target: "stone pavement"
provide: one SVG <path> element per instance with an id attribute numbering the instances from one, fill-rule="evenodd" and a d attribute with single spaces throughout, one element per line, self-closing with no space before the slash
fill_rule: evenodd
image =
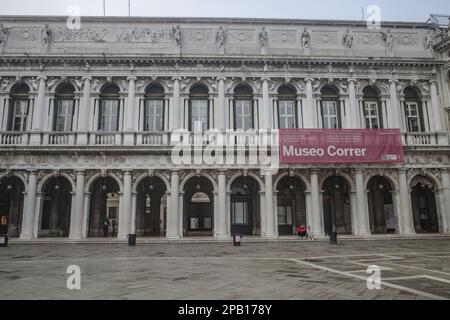
<path id="1" fill-rule="evenodd" d="M 239 248 L 226 243 L 139 244 L 135 247 L 128 247 L 125 243 L 103 244 L 99 243 L 85 244 L 25 244 L 15 243 L 6 248 L 0 248 L 0 292 L 2 299 L 208 299 L 312 299 L 380 299 L 385 300 L 450 299 L 450 239 L 431 239 L 427 240 L 354 241 L 343 241 L 337 247 L 324 242 L 299 241 L 295 242 L 245 243 Z M 78 265 L 81 269 L 81 290 L 68 290 L 66 286 L 66 268 L 71 265 Z M 368 290 L 366 269 L 370 265 L 381 266 L 381 290 Z"/>

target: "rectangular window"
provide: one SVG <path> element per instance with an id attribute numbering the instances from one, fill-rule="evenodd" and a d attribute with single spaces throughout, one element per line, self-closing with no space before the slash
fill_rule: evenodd
<path id="1" fill-rule="evenodd" d="M 156 132 L 163 131 L 163 120 L 164 100 L 146 100 L 144 115 L 144 130 L 148 132 Z"/>
<path id="2" fill-rule="evenodd" d="M 235 103 L 235 113 L 234 111 L 235 119 L 235 129 L 241 129 L 245 131 L 253 128 L 253 122 L 252 101 L 250 100 L 236 100 Z"/>
<path id="3" fill-rule="evenodd" d="M 322 108 L 323 128 L 326 129 L 335 129 L 339 128 L 339 119 L 337 103 L 336 101 L 322 101 Z"/>
<path id="4" fill-rule="evenodd" d="M 209 115 L 208 108 L 208 100 L 191 100 L 191 117 L 190 130 L 193 131 L 206 131 L 208 128 L 208 123 L 209 123 L 208 119 Z"/>
<path id="5" fill-rule="evenodd" d="M 292 225 L 292 207 L 290 206 L 286 206 L 288 207 L 278 207 L 277 213 L 278 217 L 278 225 Z"/>
<path id="6" fill-rule="evenodd" d="M 15 131 L 26 131 L 27 127 L 28 111 L 28 101 L 26 100 L 17 100 L 15 101 L 14 102 L 13 117 L 13 121 L 12 130 Z"/>
<path id="7" fill-rule="evenodd" d="M 232 202 L 232 224 L 235 225 L 248 225 L 248 203 L 246 202 Z"/>
<path id="8" fill-rule="evenodd" d="M 295 104 L 295 101 L 286 101 L 281 100 L 278 105 L 279 119 L 279 128 L 282 129 L 287 129 L 296 128 Z"/>
<path id="9" fill-rule="evenodd" d="M 422 132 L 421 122 L 420 117 L 419 111 L 419 107 L 417 102 L 406 102 L 405 107 L 405 113 L 407 125 L 408 132 Z"/>
<path id="10" fill-rule="evenodd" d="M 366 122 L 366 128 L 369 129 L 379 129 L 381 128 L 379 112 L 379 106 L 377 102 L 371 102 L 367 101 L 364 105 L 364 111 Z"/>
<path id="11" fill-rule="evenodd" d="M 74 101 L 72 100 L 58 100 L 57 102 L 56 119 L 55 127 L 55 131 L 64 132 L 71 131 L 72 129 L 72 124 L 74 105 Z"/>
<path id="12" fill-rule="evenodd" d="M 100 117 L 100 130 L 106 132 L 113 132 L 118 131 L 119 111 L 119 100 L 102 100 L 101 110 Z"/>

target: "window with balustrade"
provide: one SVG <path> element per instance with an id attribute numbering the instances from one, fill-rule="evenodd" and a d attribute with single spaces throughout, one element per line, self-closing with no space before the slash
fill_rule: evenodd
<path id="1" fill-rule="evenodd" d="M 56 90 L 55 111 L 54 115 L 53 124 L 54 131 L 63 132 L 67 132 L 72 131 L 73 122 L 75 105 L 74 95 L 75 89 L 71 84 L 65 84 Z"/>
<path id="2" fill-rule="evenodd" d="M 342 128 L 342 124 L 340 108 L 339 93 L 338 89 L 333 86 L 327 85 L 321 89 L 321 105 L 322 127 L 325 129 L 335 129 Z"/>
<path id="3" fill-rule="evenodd" d="M 118 131 L 119 127 L 120 103 L 119 88 L 114 84 L 109 84 L 102 89 L 100 96 L 99 121 L 99 131 L 108 132 L 113 132 Z"/>
<path id="4" fill-rule="evenodd" d="M 363 113 L 365 121 L 365 127 L 368 129 L 379 129 L 383 128 L 383 119 L 381 105 L 381 101 L 378 92 L 374 87 L 369 86 L 363 89 Z"/>
<path id="5" fill-rule="evenodd" d="M 9 123 L 8 128 L 9 131 L 16 131 L 21 132 L 26 131 L 28 127 L 29 115 L 30 111 L 29 94 L 29 86 L 25 83 L 21 83 L 13 86 L 11 90 L 10 97 Z"/>
<path id="6" fill-rule="evenodd" d="M 209 95 L 208 90 L 205 86 L 201 85 L 196 85 L 191 88 L 190 92 L 189 107 L 189 131 L 207 131 L 210 127 L 210 123 L 209 119 L 210 115 L 209 106 Z"/>
<path id="7" fill-rule="evenodd" d="M 253 102 L 253 93 L 251 88 L 245 85 L 240 85 L 235 88 L 234 93 L 234 102 L 233 111 L 234 117 L 233 121 L 235 130 L 239 129 L 244 131 L 255 128 L 254 127 Z"/>
<path id="8" fill-rule="evenodd" d="M 281 129 L 288 129 L 297 127 L 297 103 L 295 91 L 291 87 L 287 86 L 281 86 L 278 90 L 277 117 L 278 115 L 278 127 Z"/>
<path id="9" fill-rule="evenodd" d="M 406 123 L 406 128 L 408 132 L 416 133 L 425 131 L 425 127 L 423 109 L 418 90 L 412 87 L 407 87 L 404 91 L 404 111 Z"/>
<path id="10" fill-rule="evenodd" d="M 165 130 L 164 125 L 164 119 L 166 115 L 164 113 L 164 88 L 158 85 L 153 85 L 148 87 L 145 93 L 145 99 L 144 112 L 143 125 L 144 131 L 149 132 L 160 132 Z"/>

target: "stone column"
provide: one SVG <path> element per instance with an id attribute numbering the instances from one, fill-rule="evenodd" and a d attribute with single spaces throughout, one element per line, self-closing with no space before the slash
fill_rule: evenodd
<path id="1" fill-rule="evenodd" d="M 83 221 L 84 203 L 84 195 L 85 173 L 82 169 L 76 172 L 76 179 L 75 202 L 74 211 L 71 216 L 72 216 L 70 230 L 70 234 L 69 238 L 72 240 L 78 240 L 82 238 Z"/>
<path id="2" fill-rule="evenodd" d="M 450 175 L 448 167 L 443 169 L 441 169 L 442 182 L 443 186 L 443 190 L 442 190 L 444 201 L 445 206 L 445 210 L 441 210 L 444 212 L 441 212 L 442 218 L 442 231 L 445 233 L 450 233 Z"/>
<path id="3" fill-rule="evenodd" d="M 173 104 L 170 113 L 171 113 L 170 130 L 180 129 L 181 127 L 182 119 L 182 115 L 180 101 L 180 79 L 179 77 L 175 77 L 171 80 L 173 80 Z"/>
<path id="4" fill-rule="evenodd" d="M 170 203 L 170 210 L 167 215 L 167 238 L 170 240 L 175 240 L 180 238 L 179 225 L 180 225 L 179 214 L 179 171 L 171 171 L 171 186 L 170 199 L 169 197 Z"/>
<path id="5" fill-rule="evenodd" d="M 304 118 L 304 128 L 309 129 L 313 128 L 317 128 L 315 117 L 316 112 L 315 107 L 313 94 L 312 81 L 315 80 L 311 78 L 307 78 L 306 80 L 305 78 L 306 84 L 306 105 L 304 109 L 303 108 Z"/>
<path id="6" fill-rule="evenodd" d="M 218 107 L 217 112 L 218 110 L 219 120 L 218 124 L 220 130 L 225 130 L 226 128 L 226 120 L 227 114 L 226 110 L 225 97 L 225 80 L 227 80 L 223 77 L 219 78 L 218 77 L 219 82 L 218 89 Z"/>
<path id="7" fill-rule="evenodd" d="M 136 77 L 128 77 L 127 80 L 129 81 L 128 86 L 128 100 L 124 112 L 125 131 L 124 136 L 124 145 L 134 145 L 134 136 L 135 124 L 134 126 L 135 118 L 135 107 L 136 87 L 135 83 L 137 79 Z"/>
<path id="8" fill-rule="evenodd" d="M 34 225 L 36 205 L 36 197 L 38 176 L 38 172 L 35 170 L 29 172 L 28 190 L 26 196 L 22 225 L 22 231 L 19 239 L 26 240 L 32 240 L 35 236 L 33 229 L 34 229 Z"/>
<path id="9" fill-rule="evenodd" d="M 9 130 L 8 129 L 8 124 L 10 109 L 10 104 L 9 97 L 7 94 L 3 93 L 0 97 L 0 104 L 1 102 L 0 109 L 0 130 L 5 131 Z"/>
<path id="10" fill-rule="evenodd" d="M 122 210 L 122 212 L 119 212 L 119 221 L 118 238 L 125 239 L 130 232 L 131 208 L 131 199 L 132 177 L 132 171 L 124 171 L 124 186 L 122 199 L 123 203 L 120 207 Z"/>
<path id="11" fill-rule="evenodd" d="M 35 145 L 39 145 L 41 142 L 41 137 L 40 133 L 43 129 L 43 117 L 46 111 L 45 104 L 46 79 L 47 78 L 41 76 L 37 78 L 39 81 L 38 91 L 36 104 L 35 104 L 33 112 L 32 127 L 32 133 L 30 137 L 30 144 Z"/>
<path id="12" fill-rule="evenodd" d="M 320 211 L 320 195 L 318 177 L 321 170 L 312 170 L 311 173 L 311 223 L 310 221 L 311 230 L 314 236 L 317 237 L 323 236 L 324 232 L 322 218 L 322 214 Z"/>
<path id="13" fill-rule="evenodd" d="M 265 201 L 266 223 L 266 233 L 265 237 L 269 238 L 278 237 L 277 227 L 275 224 L 276 221 L 275 216 L 273 201 L 273 172 L 269 170 L 264 172 L 265 190 Z"/>
<path id="14" fill-rule="evenodd" d="M 411 203 L 411 199 L 409 191 L 409 186 L 408 188 L 406 173 L 407 175 L 407 169 L 399 169 L 398 171 L 400 194 L 401 212 L 398 213 L 399 225 L 399 229 L 400 234 L 404 234 L 406 235 L 415 233 L 414 228 L 412 207 Z"/>
<path id="15" fill-rule="evenodd" d="M 262 81 L 262 95 L 263 105 L 262 112 L 264 116 L 264 129 L 272 129 L 273 125 L 273 121 L 272 120 L 273 116 L 273 112 L 272 107 L 270 102 L 268 78 L 263 78 Z"/>
<path id="16" fill-rule="evenodd" d="M 390 85 L 390 105 L 392 112 L 393 120 L 392 118 L 391 122 L 393 128 L 398 128 L 402 129 L 401 120 L 401 113 L 399 108 L 397 90 L 397 80 L 391 80 L 389 81 Z"/>
<path id="17" fill-rule="evenodd" d="M 348 89 L 349 95 L 349 107 L 347 113 L 348 113 L 350 128 L 352 129 L 359 128 L 359 117 L 360 111 L 358 107 L 358 103 L 356 95 L 355 83 L 355 79 L 352 78 L 348 80 L 349 85 Z"/>
<path id="18" fill-rule="evenodd" d="M 434 129 L 434 131 L 438 131 L 438 132 L 443 130 L 442 120 L 441 109 L 440 101 L 438 96 L 437 85 L 437 80 L 434 79 L 430 81 L 430 89 L 431 101 L 433 117 Z"/>
<path id="19" fill-rule="evenodd" d="M 226 198 L 226 171 L 219 171 L 218 174 L 218 217 L 217 224 L 218 222 L 216 237 L 219 238 L 227 238 L 227 221 Z"/>
<path id="20" fill-rule="evenodd" d="M 77 145 L 88 145 L 88 137 L 87 132 L 89 131 L 91 108 L 91 96 L 90 98 L 91 90 L 91 83 L 92 77 L 83 77 L 84 83 L 82 100 L 81 101 L 79 109 L 78 123 Z"/>
<path id="21" fill-rule="evenodd" d="M 356 201 L 358 221 L 358 227 L 356 230 L 357 235 L 367 236 L 371 235 L 370 228 L 370 222 L 366 204 L 367 201 L 366 196 L 366 191 L 364 186 L 363 175 L 363 170 L 355 170 L 356 190 Z"/>

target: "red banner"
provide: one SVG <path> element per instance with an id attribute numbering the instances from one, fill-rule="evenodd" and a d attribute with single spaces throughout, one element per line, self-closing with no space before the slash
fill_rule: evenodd
<path id="1" fill-rule="evenodd" d="M 379 130 L 355 129 L 280 129 L 280 162 L 286 164 L 381 164 L 404 163 L 404 157 L 403 148 L 400 131 L 399 129 L 385 129 Z"/>

